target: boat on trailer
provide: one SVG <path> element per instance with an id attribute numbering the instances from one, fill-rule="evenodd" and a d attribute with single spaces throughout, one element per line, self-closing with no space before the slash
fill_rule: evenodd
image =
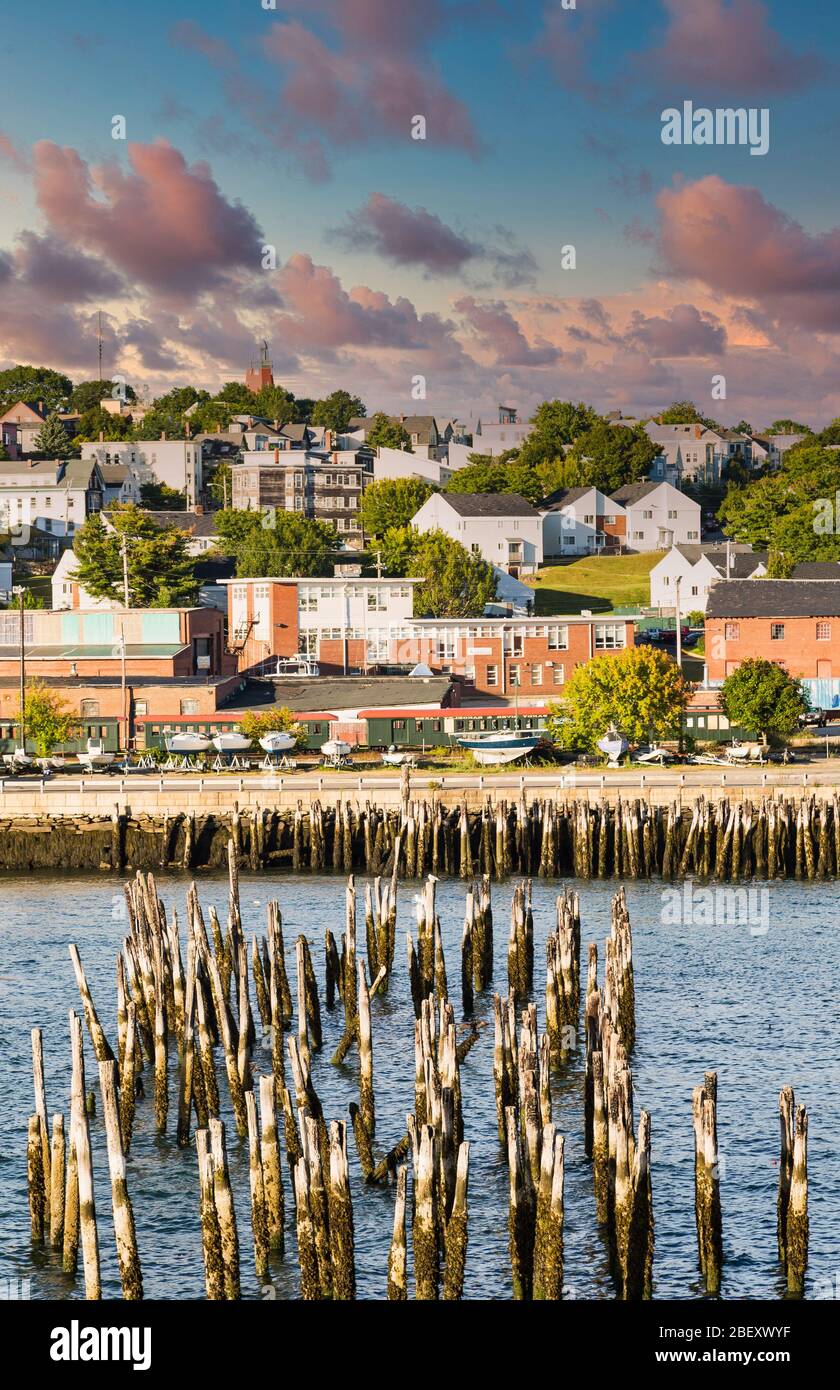
<path id="1" fill-rule="evenodd" d="M 252 740 L 238 731 L 232 730 L 216 734 L 212 739 L 212 744 L 219 754 L 236 754 L 244 752 L 250 749 L 252 745 Z"/>
<path id="2" fill-rule="evenodd" d="M 596 745 L 600 751 L 607 755 L 610 767 L 618 766 L 620 758 L 627 753 L 629 746 L 627 739 L 612 726 L 601 739 L 597 740 Z"/>
<path id="3" fill-rule="evenodd" d="M 166 738 L 165 743 L 166 748 L 169 753 L 187 755 L 205 752 L 211 747 L 211 737 L 192 732 L 183 732 Z"/>
<path id="4" fill-rule="evenodd" d="M 471 752 L 476 762 L 483 766 L 499 765 L 512 762 L 533 752 L 539 744 L 545 741 L 545 735 L 541 731 L 519 729 L 480 732 L 457 736 L 457 744 Z"/>
<path id="5" fill-rule="evenodd" d="M 287 730 L 277 730 L 268 733 L 259 738 L 260 747 L 269 755 L 288 754 L 296 745 L 296 737 Z"/>

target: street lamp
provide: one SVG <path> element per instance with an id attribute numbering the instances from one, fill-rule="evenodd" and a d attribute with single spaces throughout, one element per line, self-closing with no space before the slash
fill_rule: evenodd
<path id="1" fill-rule="evenodd" d="M 26 748 L 25 719 L 25 651 L 24 628 L 24 607 L 25 587 L 21 585 L 15 585 L 12 591 L 19 601 L 19 670 L 20 692 L 20 717 L 19 730 L 20 748 L 25 754 Z"/>

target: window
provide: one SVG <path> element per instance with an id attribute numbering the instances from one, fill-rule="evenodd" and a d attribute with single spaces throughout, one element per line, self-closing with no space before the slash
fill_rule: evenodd
<path id="1" fill-rule="evenodd" d="M 566 535 L 563 538 L 563 544 L 567 546 L 575 546 L 575 537 Z"/>
<path id="2" fill-rule="evenodd" d="M 562 686 L 565 682 L 565 669 L 563 665 L 555 665 L 552 674 L 553 684 L 556 686 Z"/>
<path id="3" fill-rule="evenodd" d="M 725 625 L 725 641 L 736 641 L 740 640 L 740 623 L 728 622 Z"/>
<path id="4" fill-rule="evenodd" d="M 595 624 L 595 650 L 612 650 L 623 648 L 625 644 L 625 632 L 623 624 Z"/>
<path id="5" fill-rule="evenodd" d="M 396 719 L 392 721 L 392 726 L 394 731 L 404 731 L 405 727 L 405 720 L 401 719 Z"/>
<path id="6" fill-rule="evenodd" d="M 643 515 L 643 519 L 653 519 L 653 510 L 643 510 L 642 517 Z"/>
<path id="7" fill-rule="evenodd" d="M 189 698 L 180 700 L 180 715 L 193 715 L 199 713 L 199 700 Z"/>
<path id="8" fill-rule="evenodd" d="M 633 539 L 638 540 L 645 540 L 645 531 L 635 531 L 633 534 Z"/>
<path id="9" fill-rule="evenodd" d="M 367 607 L 369 611 L 386 612 L 388 606 L 386 593 L 380 590 L 376 590 L 370 589 L 367 594 Z"/>
<path id="10" fill-rule="evenodd" d="M 568 625 L 557 625 L 547 627 L 547 644 L 549 650 L 565 650 L 568 646 Z"/>
<path id="11" fill-rule="evenodd" d="M 669 520 L 673 519 L 677 519 L 678 512 L 675 510 L 671 511 L 668 511 L 668 518 Z"/>
<path id="12" fill-rule="evenodd" d="M 594 515 L 584 515 L 584 523 L 590 525 L 594 524 L 595 519 Z"/>
<path id="13" fill-rule="evenodd" d="M 691 588 L 691 596 L 697 596 L 699 592 L 699 589 L 697 585 L 693 585 Z"/>
<path id="14" fill-rule="evenodd" d="M 831 636 L 831 624 L 827 622 L 818 622 L 816 625 L 816 637 L 818 641 L 823 641 L 830 640 Z"/>
<path id="15" fill-rule="evenodd" d="M 98 700 L 86 699 L 81 701 L 80 708 L 80 714 L 82 718 L 95 718 L 99 716 L 100 710 Z"/>
<path id="16" fill-rule="evenodd" d="M 690 541 L 699 539 L 699 532 L 693 531 L 689 531 L 687 534 L 687 539 Z"/>
<path id="17" fill-rule="evenodd" d="M 310 612 L 317 611 L 319 600 L 319 595 L 317 590 L 302 590 L 300 597 L 300 610 L 304 612 Z"/>
<path id="18" fill-rule="evenodd" d="M 524 639 L 522 633 L 512 633 L 511 654 L 515 657 L 522 657 L 524 654 Z"/>
<path id="19" fill-rule="evenodd" d="M 771 623 L 770 634 L 772 640 L 784 640 L 785 636 L 785 625 L 782 623 Z"/>
<path id="20" fill-rule="evenodd" d="M 488 687 L 496 687 L 498 684 L 498 667 L 494 665 L 486 667 L 486 683 Z"/>
<path id="21" fill-rule="evenodd" d="M 518 687 L 521 685 L 520 672 L 520 666 L 511 666 L 510 671 L 510 683 L 511 687 Z"/>
<path id="22" fill-rule="evenodd" d="M 532 667 L 531 676 L 531 684 L 534 686 L 541 686 L 543 682 L 543 674 L 541 665 L 536 665 Z"/>
<path id="23" fill-rule="evenodd" d="M 148 701 L 141 699 L 134 702 L 135 714 L 139 716 L 143 715 L 144 716 L 148 714 Z"/>

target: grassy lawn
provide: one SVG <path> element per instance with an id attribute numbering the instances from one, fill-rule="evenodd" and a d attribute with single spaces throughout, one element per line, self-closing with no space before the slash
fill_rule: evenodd
<path id="1" fill-rule="evenodd" d="M 535 612 L 539 615 L 579 613 L 584 607 L 596 612 L 605 612 L 618 607 L 645 606 L 650 603 L 649 572 L 661 558 L 664 551 L 620 556 L 595 556 L 578 558 L 542 568 L 536 576 L 525 580 L 535 588 Z"/>

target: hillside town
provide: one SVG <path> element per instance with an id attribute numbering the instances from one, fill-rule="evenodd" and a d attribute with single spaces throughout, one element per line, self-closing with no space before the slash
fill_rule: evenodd
<path id="1" fill-rule="evenodd" d="M 690 748 L 716 761 L 758 739 L 758 758 L 812 725 L 826 726 L 840 704 L 840 544 L 818 521 L 819 495 L 836 490 L 840 424 L 817 433 L 793 420 L 726 428 L 679 401 L 648 420 L 560 400 L 546 401 L 526 420 L 513 404 L 473 421 L 374 411 L 342 388 L 320 401 L 300 401 L 276 382 L 267 342 L 246 370 L 216 394 L 188 386 L 143 403 L 124 382 L 73 382 L 48 368 L 16 367 L 0 374 L 0 747 L 8 773 L 26 774 L 37 750 L 42 772 L 78 755 L 92 767 L 170 754 L 243 752 L 258 745 L 241 730 L 294 727 L 298 750 L 380 751 L 395 758 L 433 750 L 480 756 L 483 739 L 539 758 L 563 748 L 569 754 L 615 757 L 609 737 L 665 761 Z M 647 737 L 622 727 L 622 702 L 606 706 L 600 740 L 576 716 L 582 668 L 634 651 L 658 654 L 683 677 L 677 704 L 648 721 Z M 769 662 L 791 683 L 800 705 L 786 720 L 744 715 L 726 697 L 727 681 L 744 665 L 757 681 Z M 29 689 L 40 725 L 20 727 Z"/>

